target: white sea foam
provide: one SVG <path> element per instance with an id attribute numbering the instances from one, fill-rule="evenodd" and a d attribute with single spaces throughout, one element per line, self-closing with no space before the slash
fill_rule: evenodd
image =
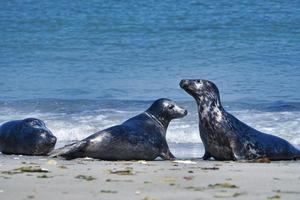
<path id="1" fill-rule="evenodd" d="M 263 132 L 279 136 L 293 143 L 293 144 L 300 145 L 300 111 L 290 112 L 285 111 L 283 112 L 266 112 L 250 110 L 243 110 L 241 111 L 231 112 L 241 120 L 251 126 Z"/>
<path id="2" fill-rule="evenodd" d="M 5 109 L 0 110 L 0 124 L 6 121 L 31 117 L 35 117 L 44 120 L 49 128 L 57 137 L 59 142 L 60 141 L 80 140 L 98 131 L 121 123 L 127 119 L 139 113 L 138 111 L 130 111 L 130 112 L 121 110 L 117 112 L 111 110 L 105 112 L 101 111 L 95 111 L 95 113 L 77 113 L 73 114 L 59 113 L 43 113 L 38 111 L 29 113 L 25 112 L 19 112 L 15 110 Z M 253 110 L 240 110 L 230 112 L 239 119 L 249 125 L 261 131 L 279 136 L 291 142 L 296 145 L 300 145 L 300 111 L 286 112 L 269 112 Z M 198 117 L 196 112 L 190 114 L 185 118 L 181 119 L 177 119 L 171 122 L 167 132 L 167 140 L 171 143 L 201 143 L 198 126 Z"/>

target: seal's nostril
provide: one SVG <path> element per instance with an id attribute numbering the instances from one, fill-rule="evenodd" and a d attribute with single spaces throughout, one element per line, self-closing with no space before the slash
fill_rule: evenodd
<path id="1" fill-rule="evenodd" d="M 184 115 L 187 115 L 188 113 L 188 111 L 186 109 L 184 112 Z"/>

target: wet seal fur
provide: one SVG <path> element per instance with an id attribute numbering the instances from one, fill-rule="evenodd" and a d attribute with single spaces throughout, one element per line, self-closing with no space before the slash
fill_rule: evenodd
<path id="1" fill-rule="evenodd" d="M 56 143 L 56 137 L 52 133 L 46 126 L 44 122 L 38 119 L 32 118 L 26 118 L 28 119 L 20 120 L 10 121 L 3 124 L 0 128 L 0 151 L 5 154 L 30 155 L 46 155 L 53 150 Z"/>
<path id="2" fill-rule="evenodd" d="M 166 139 L 166 132 L 169 124 L 172 119 L 181 118 L 187 114 L 186 110 L 180 107 L 174 102 L 168 99 L 157 99 L 148 110 L 134 117 L 129 119 L 123 123 L 98 132 L 82 140 L 53 151 L 50 155 L 52 157 L 60 156 L 69 159 L 84 157 L 89 157 L 104 160 L 153 160 L 159 157 L 166 160 L 171 160 L 175 158 L 170 151 Z"/>
<path id="3" fill-rule="evenodd" d="M 262 158 L 267 158 L 271 160 L 285 160 L 300 159 L 300 150 L 285 140 L 276 136 L 264 133 L 261 132 L 247 125 L 236 118 L 232 115 L 225 111 L 221 104 L 219 90 L 215 84 L 206 80 L 182 80 L 179 85 L 196 100 L 198 106 L 199 120 L 199 126 L 200 136 L 204 144 L 205 152 L 203 159 L 206 160 L 212 157 L 216 160 L 250 160 Z"/>

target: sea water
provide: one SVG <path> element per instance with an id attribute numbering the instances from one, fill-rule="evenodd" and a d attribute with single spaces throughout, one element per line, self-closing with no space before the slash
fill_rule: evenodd
<path id="1" fill-rule="evenodd" d="M 34 117 L 42 119 L 58 138 L 60 146 L 72 140 L 79 140 L 99 130 L 118 124 L 148 108 L 155 99 L 164 97 L 172 99 L 190 111 L 185 119 L 175 120 L 171 123 L 167 133 L 167 139 L 175 155 L 182 157 L 200 157 L 203 153 L 198 127 L 198 117 L 194 100 L 178 86 L 180 80 L 186 78 L 198 78 L 211 80 L 218 85 L 221 95 L 221 99 L 226 110 L 256 129 L 282 137 L 296 145 L 300 142 L 300 1 L 295 0 L 285 1 L 211 1 L 205 0 L 177 1 L 135 0 L 85 1 L 43 1 L 26 0 L 22 1 L 0 1 L 0 124 L 6 121 Z"/>

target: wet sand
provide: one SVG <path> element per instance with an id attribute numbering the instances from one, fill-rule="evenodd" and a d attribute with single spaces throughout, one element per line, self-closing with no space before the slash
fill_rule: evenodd
<path id="1" fill-rule="evenodd" d="M 78 159 L 70 161 L 58 159 L 50 159 L 46 157 L 6 156 L 0 154 L 0 200 L 40 199 L 82 199 L 113 200 L 111 199 L 150 200 L 161 200 L 186 199 L 190 200 L 211 199 L 288 199 L 300 199 L 300 161 L 291 161 L 263 163 L 223 162 L 197 160 L 172 162 L 168 161 L 157 161 L 147 162 L 143 161 L 117 162 L 113 162 L 85 159 Z"/>

